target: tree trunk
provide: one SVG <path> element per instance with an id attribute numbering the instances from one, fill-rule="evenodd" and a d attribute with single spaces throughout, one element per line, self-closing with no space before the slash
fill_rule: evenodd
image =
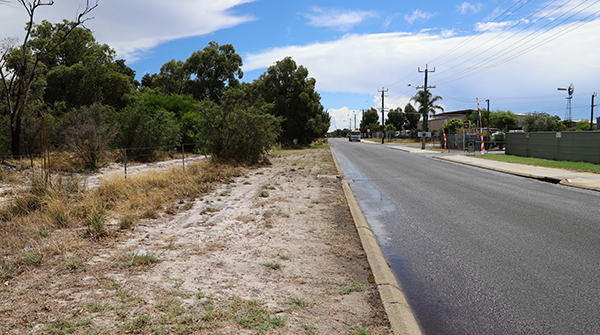
<path id="1" fill-rule="evenodd" d="M 21 123 L 21 119 L 22 118 L 17 115 L 12 115 L 17 119 L 13 120 L 15 121 L 11 120 L 10 128 L 11 134 L 11 145 L 12 155 L 15 156 L 20 156 L 21 154 L 20 147 Z"/>

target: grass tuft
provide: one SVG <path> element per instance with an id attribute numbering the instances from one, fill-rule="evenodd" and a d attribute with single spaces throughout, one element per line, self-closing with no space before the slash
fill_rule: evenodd
<path id="1" fill-rule="evenodd" d="M 278 270 L 282 268 L 282 265 L 280 263 L 276 263 L 266 262 L 261 264 L 262 265 L 269 268 L 274 270 Z"/>
<path id="2" fill-rule="evenodd" d="M 148 252 L 141 254 L 136 253 L 138 252 L 125 252 L 124 254 L 123 252 L 119 258 L 123 267 L 131 267 L 138 266 L 147 265 L 160 262 L 160 257 L 156 253 Z"/>
<path id="3" fill-rule="evenodd" d="M 353 279 L 352 279 L 348 285 L 341 287 L 339 291 L 341 295 L 347 295 L 353 292 L 358 292 L 363 291 L 364 288 L 363 285 L 357 282 Z"/>

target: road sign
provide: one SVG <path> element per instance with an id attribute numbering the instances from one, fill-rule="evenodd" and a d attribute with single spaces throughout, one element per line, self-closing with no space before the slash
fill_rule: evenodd
<path id="1" fill-rule="evenodd" d="M 469 129 L 470 127 L 470 120 L 467 120 L 463 122 L 464 126 L 464 129 Z"/>

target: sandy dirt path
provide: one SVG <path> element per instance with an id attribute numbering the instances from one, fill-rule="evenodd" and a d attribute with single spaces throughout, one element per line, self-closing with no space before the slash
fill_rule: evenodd
<path id="1" fill-rule="evenodd" d="M 0 289 L 0 334 L 114 334 L 131 333 L 154 334 L 361 334 L 391 334 L 391 330 L 351 217 L 329 149 L 324 148 L 283 153 L 271 158 L 272 166 L 243 170 L 243 176 L 226 180 L 214 190 L 175 215 L 164 215 L 157 219 L 140 221 L 135 228 L 112 242 L 88 249 L 85 265 L 77 271 L 42 267 L 20 276 Z M 125 267 L 118 260 L 124 254 L 154 256 L 158 261 L 149 265 Z"/>

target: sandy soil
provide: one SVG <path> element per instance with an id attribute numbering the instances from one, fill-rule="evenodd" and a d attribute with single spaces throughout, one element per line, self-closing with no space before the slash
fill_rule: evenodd
<path id="1" fill-rule="evenodd" d="M 392 334 L 391 330 L 357 234 L 329 150 L 324 148 L 279 154 L 271 159 L 273 165 L 244 171 L 243 176 L 225 181 L 214 191 L 192 203 L 175 215 L 165 215 L 158 219 L 141 221 L 134 229 L 113 239 L 82 246 L 82 264 L 69 269 L 51 264 L 39 266 L 12 279 L 0 287 L 0 334 L 113 334 L 132 333 L 157 334 L 369 334 Z M 149 257 L 156 261 L 148 265 L 124 266 L 123 255 Z"/>

